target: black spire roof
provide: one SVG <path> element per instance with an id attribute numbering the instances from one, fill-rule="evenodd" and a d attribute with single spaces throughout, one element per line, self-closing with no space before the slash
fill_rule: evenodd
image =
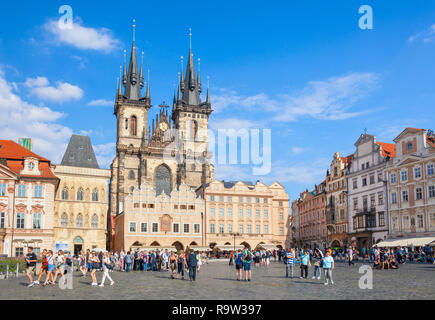
<path id="1" fill-rule="evenodd" d="M 62 160 L 61 165 L 70 166 L 80 167 L 95 168 L 99 169 L 99 166 L 95 156 L 89 136 L 77 135 L 73 134 L 70 139 L 68 146 Z"/>

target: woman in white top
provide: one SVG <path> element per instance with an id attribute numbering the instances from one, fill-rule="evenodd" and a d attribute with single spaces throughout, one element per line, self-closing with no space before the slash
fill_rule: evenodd
<path id="1" fill-rule="evenodd" d="M 52 284 L 54 286 L 58 275 L 60 272 L 64 284 L 66 284 L 66 280 L 64 274 L 64 270 L 66 257 L 64 255 L 62 250 L 59 250 L 58 252 L 58 256 L 56 257 L 55 262 L 56 269 L 54 277 Z"/>
<path id="2" fill-rule="evenodd" d="M 111 281 L 110 285 L 113 285 L 114 283 L 114 282 L 110 276 L 109 274 L 109 270 L 107 266 L 111 263 L 108 252 L 105 252 L 103 256 L 102 266 L 103 268 L 103 277 L 100 285 L 98 286 L 103 287 L 104 285 L 106 277 L 107 278 Z"/>

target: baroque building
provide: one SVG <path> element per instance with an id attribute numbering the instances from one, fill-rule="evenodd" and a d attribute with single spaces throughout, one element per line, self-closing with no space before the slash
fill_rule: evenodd
<path id="1" fill-rule="evenodd" d="M 377 243 L 385 239 L 388 233 L 388 215 L 387 186 L 385 174 L 385 167 L 396 155 L 395 145 L 389 143 L 377 142 L 375 136 L 365 133 L 359 137 L 355 144 L 356 150 L 353 155 L 352 160 L 347 177 L 348 193 L 348 207 L 349 235 L 351 244 L 355 244 L 360 251 L 364 247 L 368 249 Z"/>
<path id="2" fill-rule="evenodd" d="M 27 247 L 32 246 L 37 256 L 44 249 L 54 249 L 53 219 L 54 215 L 54 196 L 58 187 L 59 179 L 53 174 L 54 166 L 51 161 L 38 155 L 10 140 L 0 140 L 0 253 L 10 256 L 20 256 L 26 253 Z"/>
<path id="3" fill-rule="evenodd" d="M 72 135 L 60 165 L 56 165 L 54 172 L 60 180 L 59 187 L 55 199 L 54 232 L 56 243 L 61 243 L 77 256 L 81 250 L 97 248 L 106 249 L 108 212 L 108 183 L 111 171 L 107 169 L 100 169 L 93 150 L 89 136 Z"/>
<path id="4" fill-rule="evenodd" d="M 347 237 L 348 227 L 347 200 L 347 178 L 346 176 L 352 160 L 352 155 L 345 157 L 340 157 L 339 153 L 335 152 L 330 168 L 327 172 L 326 183 L 327 200 L 326 213 L 326 220 L 328 236 L 328 246 L 334 248 L 348 245 L 348 241 Z"/>
<path id="5" fill-rule="evenodd" d="M 388 163 L 386 168 L 389 194 L 388 198 L 389 204 L 389 239 L 399 239 L 405 237 L 435 237 L 435 137 L 432 131 L 427 132 L 423 129 L 407 128 L 394 139 L 396 150 L 396 157 Z"/>
<path id="6" fill-rule="evenodd" d="M 231 250 L 247 246 L 253 250 L 258 247 L 266 249 L 284 248 L 290 246 L 289 230 L 290 224 L 290 218 L 289 197 L 282 185 L 276 182 L 268 186 L 258 180 L 255 185 L 250 182 L 234 181 L 230 182 L 215 180 L 197 189 L 197 193 L 205 200 L 204 222 L 204 245 L 214 249 Z"/>
<path id="7" fill-rule="evenodd" d="M 151 102 L 149 72 L 144 96 L 141 91 L 145 85 L 144 81 L 143 62 L 139 71 L 136 54 L 134 34 L 128 69 L 124 61 L 123 75 L 119 80 L 115 101 L 114 112 L 117 122 L 116 155 L 111 165 L 110 191 L 109 210 L 112 218 L 124 211 L 125 198 L 146 183 L 153 188 L 157 197 L 164 192 L 167 196 L 184 184 L 192 190 L 214 179 L 214 166 L 207 161 L 211 155 L 208 152 L 208 121 L 212 112 L 209 91 L 207 87 L 206 101 L 202 101 L 200 95 L 202 91 L 200 72 L 196 73 L 194 63 L 192 49 L 190 45 L 185 74 L 182 65 L 181 74 L 176 97 L 174 96 L 171 113 L 168 112 L 168 106 L 164 103 L 160 104 L 160 109 L 155 119 L 149 119 L 148 114 L 152 107 Z M 115 226 L 111 225 L 110 230 L 113 234 Z"/>

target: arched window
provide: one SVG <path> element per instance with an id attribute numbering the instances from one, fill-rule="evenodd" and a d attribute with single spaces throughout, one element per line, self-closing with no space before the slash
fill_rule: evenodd
<path id="1" fill-rule="evenodd" d="M 125 118 L 125 128 L 127 131 L 128 127 L 128 118 Z"/>
<path id="2" fill-rule="evenodd" d="M 198 124 L 196 120 L 192 120 L 194 121 L 191 121 L 190 130 L 190 137 L 189 135 L 190 140 L 191 140 L 195 141 L 196 139 L 198 128 Z"/>
<path id="3" fill-rule="evenodd" d="M 91 227 L 93 228 L 97 228 L 98 226 L 98 216 L 95 214 L 94 214 L 91 220 Z"/>
<path id="4" fill-rule="evenodd" d="M 172 194 L 171 193 L 171 175 L 170 171 L 168 167 L 164 165 L 160 165 L 156 170 L 155 179 L 155 185 L 156 195 L 160 195 L 163 191 L 168 195 Z"/>
<path id="5" fill-rule="evenodd" d="M 83 218 L 81 214 L 79 214 L 76 219 L 76 227 L 80 227 L 79 228 L 83 227 Z"/>
<path id="6" fill-rule="evenodd" d="M 137 120 L 136 116 L 131 116 L 130 121 L 130 134 L 134 136 L 138 135 L 137 134 Z"/>
<path id="7" fill-rule="evenodd" d="M 83 200 L 83 189 L 81 188 L 79 188 L 77 192 L 77 200 Z"/>
<path id="8" fill-rule="evenodd" d="M 61 196 L 62 200 L 68 200 L 68 190 L 65 186 L 62 191 L 62 195 Z"/>
<path id="9" fill-rule="evenodd" d="M 130 180 L 134 180 L 135 178 L 135 174 L 133 170 L 130 170 L 129 174 L 129 178 Z"/>
<path id="10" fill-rule="evenodd" d="M 98 190 L 96 189 L 94 189 L 92 193 L 92 201 L 99 201 L 98 198 Z"/>
<path id="11" fill-rule="evenodd" d="M 68 223 L 68 217 L 66 213 L 63 213 L 61 217 L 60 223 L 61 227 L 67 227 Z"/>

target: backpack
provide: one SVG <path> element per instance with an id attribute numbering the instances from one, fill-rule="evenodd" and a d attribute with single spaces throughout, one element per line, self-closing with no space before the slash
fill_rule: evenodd
<path id="1" fill-rule="evenodd" d="M 66 260 L 66 264 L 69 266 L 73 265 L 72 264 L 71 258 L 69 257 L 67 257 Z"/>
<path id="2" fill-rule="evenodd" d="M 252 260 L 252 255 L 250 251 L 247 251 L 245 260 L 249 260 L 248 261 Z"/>

